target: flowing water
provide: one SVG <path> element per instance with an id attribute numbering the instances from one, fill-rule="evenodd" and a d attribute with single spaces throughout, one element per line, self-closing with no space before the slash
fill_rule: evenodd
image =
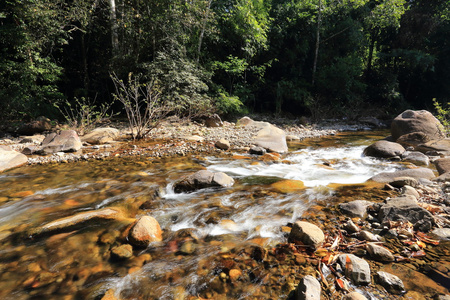
<path id="1" fill-rule="evenodd" d="M 386 133 L 349 133 L 290 144 L 290 152 L 281 163 L 265 163 L 252 156 L 197 156 L 154 160 L 143 157 L 122 158 L 66 164 L 23 167 L 0 174 L 0 299 L 100 299 L 107 291 L 123 299 L 182 299 L 189 295 L 196 296 L 211 288 L 220 294 L 220 289 L 231 299 L 259 298 L 260 281 L 251 279 L 249 283 L 230 291 L 216 282 L 218 269 L 214 259 L 215 255 L 231 252 L 257 244 L 267 246 L 287 241 L 283 226 L 296 220 L 319 201 L 326 201 L 334 192 L 331 184 L 362 183 L 375 174 L 400 168 L 400 165 L 362 157 L 363 148 Z M 148 249 L 134 249 L 132 258 L 125 260 L 114 259 L 109 250 L 126 242 L 126 231 L 133 219 L 143 215 L 150 215 L 157 219 L 164 232 L 164 242 L 150 245 Z M 177 194 L 173 193 L 173 183 L 181 177 L 204 168 L 227 173 L 235 179 L 235 186 L 227 189 L 204 189 L 193 193 Z M 121 208 L 126 218 L 96 222 L 87 222 L 82 226 L 50 235 L 35 235 L 36 229 L 49 222 L 82 212 L 101 209 L 109 207 Z M 306 186 L 301 192 L 281 193 L 270 185 L 283 179 L 302 180 Z M 288 294 L 281 291 L 273 298 L 286 298 Z"/>

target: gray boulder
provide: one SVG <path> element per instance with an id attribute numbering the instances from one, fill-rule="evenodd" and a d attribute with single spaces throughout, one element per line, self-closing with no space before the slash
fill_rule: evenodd
<path id="1" fill-rule="evenodd" d="M 421 144 L 416 147 L 415 146 L 415 150 L 425 153 L 430 153 L 434 155 L 450 155 L 450 139 L 446 138 L 447 139 L 433 140 L 424 144 Z"/>
<path id="2" fill-rule="evenodd" d="M 390 185 L 396 188 L 401 188 L 405 186 L 417 187 L 419 184 L 417 179 L 411 177 L 407 177 L 406 176 L 402 177 L 398 177 L 394 178 L 391 182 L 389 182 Z"/>
<path id="3" fill-rule="evenodd" d="M 120 131 L 118 129 L 107 127 L 103 128 L 97 128 L 93 130 L 87 134 L 82 137 L 81 140 L 82 142 L 86 142 L 90 144 L 102 144 L 109 143 L 116 140 L 119 136 L 120 135 Z"/>
<path id="4" fill-rule="evenodd" d="M 254 139 L 254 143 L 258 146 L 262 147 L 272 152 L 284 153 L 288 152 L 288 149 L 286 139 L 286 135 L 284 131 L 272 125 L 269 125 L 260 130 L 257 134 Z"/>
<path id="5" fill-rule="evenodd" d="M 293 226 L 288 239 L 293 242 L 298 241 L 305 245 L 312 246 L 316 248 L 324 242 L 325 238 L 323 231 L 317 226 L 308 222 L 300 221 L 296 221 Z"/>
<path id="6" fill-rule="evenodd" d="M 379 284 L 383 286 L 387 291 L 393 294 L 402 294 L 405 290 L 404 285 L 401 279 L 398 277 L 392 274 L 386 272 L 380 271 L 377 272 L 377 276 L 376 278 Z"/>
<path id="7" fill-rule="evenodd" d="M 234 182 L 233 178 L 222 172 L 214 173 L 210 171 L 206 170 L 202 170 L 187 176 L 182 179 L 174 184 L 174 189 L 175 193 L 190 192 L 195 191 L 199 189 L 211 187 L 228 187 L 233 186 Z"/>
<path id="8" fill-rule="evenodd" d="M 432 170 L 427 168 L 417 168 L 413 169 L 408 169 L 400 170 L 392 172 L 383 172 L 374 176 L 369 180 L 371 180 L 382 183 L 387 183 L 391 182 L 395 180 L 395 178 L 402 177 L 411 177 L 417 179 L 422 179 L 422 178 L 431 180 L 431 179 L 435 178 L 435 176 Z"/>
<path id="9" fill-rule="evenodd" d="M 397 116 L 391 123 L 391 133 L 394 140 L 396 140 L 403 135 L 411 133 L 419 132 L 423 133 L 432 140 L 437 140 L 445 138 L 445 134 L 442 125 L 438 119 L 434 117 L 431 113 L 425 110 L 416 111 L 410 110 L 406 110 L 406 111 Z"/>
<path id="10" fill-rule="evenodd" d="M 341 212 L 351 217 L 356 217 L 365 218 L 367 215 L 367 208 L 375 203 L 369 201 L 363 200 L 355 200 L 353 201 L 339 204 L 339 208 Z"/>
<path id="11" fill-rule="evenodd" d="M 434 224 L 434 220 L 432 214 L 428 211 L 417 204 L 417 200 L 411 196 L 401 196 L 403 197 L 393 198 L 389 200 L 380 208 L 379 215 L 379 221 L 382 223 L 388 221 L 408 221 L 414 224 L 421 222 L 418 224 L 427 223 L 430 225 Z"/>
<path id="12" fill-rule="evenodd" d="M 39 152 L 42 154 L 50 154 L 58 152 L 75 152 L 81 149 L 82 143 L 79 137 L 76 132 L 77 131 L 71 130 L 64 130 L 57 134 L 56 133 L 52 133 L 47 136 L 42 143 L 42 147 Z"/>
<path id="13" fill-rule="evenodd" d="M 314 277 L 310 275 L 306 275 L 308 276 L 303 277 L 299 284 L 298 285 L 296 291 L 296 299 L 299 300 L 317 300 L 321 299 L 321 286 L 319 281 Z"/>
<path id="14" fill-rule="evenodd" d="M 441 158 L 436 160 L 433 162 L 440 176 L 441 175 L 445 173 L 450 172 L 450 157 L 444 157 L 446 158 Z"/>
<path id="15" fill-rule="evenodd" d="M 0 146 L 0 172 L 26 164 L 28 160 L 27 156 L 14 150 L 7 146 Z"/>
<path id="16" fill-rule="evenodd" d="M 364 149 L 364 155 L 373 157 L 382 158 L 387 158 L 398 157 L 400 156 L 406 151 L 404 147 L 398 143 L 386 141 L 387 140 L 380 140 L 382 141 L 378 141 Z"/>
<path id="17" fill-rule="evenodd" d="M 421 132 L 415 132 L 411 133 L 405 134 L 399 137 L 396 141 L 398 143 L 405 147 L 411 146 L 414 147 L 421 144 L 424 144 L 431 141 L 430 137 L 428 137 L 425 133 Z"/>
<path id="18" fill-rule="evenodd" d="M 352 280 L 354 284 L 359 285 L 366 285 L 371 283 L 371 273 L 369 264 L 365 260 L 358 257 L 352 254 L 340 254 L 338 257 L 338 261 L 341 266 L 345 271 L 345 274 Z M 346 261 L 349 260 L 349 263 Z"/>

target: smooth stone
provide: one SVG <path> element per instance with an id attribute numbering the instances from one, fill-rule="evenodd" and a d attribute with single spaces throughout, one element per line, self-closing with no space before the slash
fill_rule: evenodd
<path id="1" fill-rule="evenodd" d="M 294 223 L 288 239 L 291 241 L 297 241 L 301 242 L 305 245 L 312 246 L 316 248 L 324 242 L 325 238 L 323 231 L 317 226 L 308 222 L 302 221 L 298 221 Z"/>
<path id="2" fill-rule="evenodd" d="M 284 131 L 272 125 L 265 127 L 258 132 L 254 138 L 254 142 L 256 145 L 264 148 L 271 152 L 285 153 L 288 152 L 288 149 L 286 141 L 286 135 Z"/>
<path id="3" fill-rule="evenodd" d="M 277 192 L 286 194 L 289 193 L 295 193 L 301 191 L 305 189 L 304 183 L 302 181 L 298 180 L 281 180 L 272 184 L 271 183 L 271 187 L 275 189 Z"/>
<path id="4" fill-rule="evenodd" d="M 404 292 L 405 288 L 403 283 L 401 279 L 398 277 L 392 274 L 385 272 L 381 271 L 377 271 L 377 281 L 389 292 L 395 294 L 401 294 Z"/>
<path id="5" fill-rule="evenodd" d="M 128 238 L 131 244 L 137 246 L 145 247 L 154 242 L 158 242 L 162 241 L 162 231 L 158 222 L 156 219 L 150 216 L 143 216 L 134 224 L 129 233 Z"/>
<path id="6" fill-rule="evenodd" d="M 116 140 L 119 136 L 121 132 L 117 129 L 109 127 L 105 127 L 103 128 L 96 128 L 90 132 L 81 137 L 81 141 L 96 145 L 101 144 L 109 143 Z"/>
<path id="7" fill-rule="evenodd" d="M 203 142 L 204 140 L 204 138 L 200 136 L 196 135 L 193 135 L 189 136 L 184 136 L 181 138 L 188 141 L 199 142 Z"/>
<path id="8" fill-rule="evenodd" d="M 215 147 L 222 150 L 228 150 L 230 147 L 230 142 L 228 140 L 224 139 L 221 139 L 215 143 Z"/>
<path id="9" fill-rule="evenodd" d="M 399 177 L 411 177 L 419 180 L 420 179 L 422 178 L 431 180 L 431 179 L 435 178 L 435 176 L 432 170 L 427 168 L 416 168 L 414 169 L 408 169 L 391 172 L 383 172 L 376 175 L 370 178 L 369 180 L 372 180 L 376 182 L 384 183 L 388 183 L 394 180 Z"/>
<path id="10" fill-rule="evenodd" d="M 349 220 L 345 223 L 344 228 L 344 229 L 352 233 L 359 232 L 360 230 L 360 228 L 355 224 L 354 223 L 352 220 Z"/>
<path id="11" fill-rule="evenodd" d="M 252 146 L 249 151 L 250 154 L 258 155 L 262 155 L 266 154 L 267 150 L 262 147 L 256 146 Z"/>
<path id="12" fill-rule="evenodd" d="M 365 260 L 358 257 L 352 254 L 340 254 L 338 257 L 338 261 L 340 265 L 345 271 L 353 282 L 357 285 L 366 285 L 371 283 L 371 279 L 370 266 Z M 346 264 L 347 266 L 347 258 L 350 262 L 351 268 L 347 269 Z"/>
<path id="13" fill-rule="evenodd" d="M 215 173 L 207 170 L 201 170 L 183 178 L 174 184 L 174 189 L 175 193 L 190 192 L 205 188 L 212 187 L 228 187 L 234 185 L 234 179 L 222 172 Z"/>
<path id="14" fill-rule="evenodd" d="M 296 299 L 299 300 L 317 300 L 321 299 L 321 286 L 319 281 L 314 277 L 310 275 L 306 275 L 308 276 L 303 277 L 296 289 Z"/>
<path id="15" fill-rule="evenodd" d="M 390 185 L 396 188 L 402 188 L 402 187 L 407 185 L 413 187 L 417 187 L 418 185 L 419 184 L 417 179 L 410 177 L 406 177 L 395 177 L 393 181 L 389 182 Z"/>
<path id="16" fill-rule="evenodd" d="M 398 143 L 402 145 L 406 148 L 406 147 L 411 146 L 414 148 L 415 146 L 429 142 L 432 139 L 425 134 L 426 133 L 418 132 L 412 132 L 414 133 L 405 134 L 399 137 L 396 141 Z"/>
<path id="17" fill-rule="evenodd" d="M 446 174 L 444 173 L 450 172 L 450 157 L 444 157 L 446 158 L 441 158 L 434 161 L 433 162 L 434 166 L 435 165 L 437 172 L 438 170 L 439 175 Z"/>
<path id="18" fill-rule="evenodd" d="M 42 143 L 42 147 L 39 153 L 46 154 L 50 154 L 60 152 L 76 152 L 82 148 L 82 143 L 76 131 L 72 130 L 64 130 L 57 134 L 55 133 L 48 134 Z"/>
<path id="19" fill-rule="evenodd" d="M 12 149 L 6 146 L 0 146 L 0 172 L 14 168 L 26 164 L 28 160 L 27 156 Z"/>
<path id="20" fill-rule="evenodd" d="M 300 137 L 293 135 L 286 135 L 286 140 L 289 141 L 299 141 L 300 139 Z"/>
<path id="21" fill-rule="evenodd" d="M 401 194 L 403 195 L 416 197 L 414 198 L 418 199 L 420 198 L 420 195 L 415 188 L 411 187 L 411 186 L 406 185 L 401 188 Z"/>
<path id="22" fill-rule="evenodd" d="M 231 187 L 234 183 L 235 182 L 234 179 L 225 173 L 221 172 L 216 172 L 218 173 L 214 173 L 212 181 L 211 181 L 213 185 L 215 185 L 223 187 Z"/>
<path id="23" fill-rule="evenodd" d="M 444 139 L 434 140 L 428 142 L 424 144 L 418 145 L 415 150 L 425 153 L 432 153 L 440 155 L 450 155 L 450 141 L 449 137 Z"/>
<path id="24" fill-rule="evenodd" d="M 365 154 L 363 155 L 379 158 L 389 158 L 401 156 L 406 150 L 403 146 L 397 143 L 384 140 L 381 140 L 376 142 L 364 149 L 363 153 Z"/>
<path id="25" fill-rule="evenodd" d="M 214 114 L 206 116 L 202 119 L 204 119 L 204 123 L 206 127 L 210 128 L 215 127 L 221 127 L 224 125 L 219 115 L 217 114 Z"/>
<path id="26" fill-rule="evenodd" d="M 372 233 L 368 231 L 364 230 L 361 230 L 358 235 L 359 239 L 371 242 L 376 242 L 380 241 L 380 237 L 379 236 Z"/>
<path id="27" fill-rule="evenodd" d="M 351 292 L 344 296 L 343 300 L 367 300 L 367 298 L 363 295 L 357 292 Z"/>
<path id="28" fill-rule="evenodd" d="M 366 248 L 371 257 L 375 260 L 382 262 L 393 262 L 395 259 L 392 253 L 387 249 L 381 246 L 371 243 L 367 243 Z"/>
<path id="29" fill-rule="evenodd" d="M 427 155 L 423 154 L 422 152 L 414 151 L 406 151 L 406 152 L 402 154 L 402 161 L 407 162 L 409 162 L 419 166 L 428 166 L 430 161 Z"/>
<path id="30" fill-rule="evenodd" d="M 367 207 L 368 207 L 374 204 L 374 203 L 369 201 L 363 200 L 355 200 L 353 201 L 339 204 L 339 208 L 342 213 L 347 215 L 351 217 L 359 217 L 364 219 L 367 215 Z"/>
<path id="31" fill-rule="evenodd" d="M 441 139 L 445 138 L 444 128 L 438 119 L 432 115 L 429 111 L 423 110 L 415 111 L 411 110 L 407 110 L 395 117 L 391 124 L 391 133 L 394 140 L 397 140 L 401 135 L 417 132 L 423 133 L 431 139 Z"/>

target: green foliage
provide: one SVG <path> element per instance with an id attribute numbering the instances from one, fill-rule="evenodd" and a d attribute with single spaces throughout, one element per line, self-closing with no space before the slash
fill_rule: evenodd
<path id="1" fill-rule="evenodd" d="M 242 103 L 237 96 L 231 96 L 225 91 L 221 89 L 217 92 L 217 95 L 214 100 L 215 107 L 216 107 L 219 113 L 227 115 L 237 113 L 246 113 L 246 111 Z"/>
<path id="2" fill-rule="evenodd" d="M 436 111 L 436 116 L 439 121 L 440 121 L 444 128 L 445 133 L 450 133 L 450 103 L 446 103 L 444 108 L 440 103 L 435 99 L 437 98 L 433 98 L 433 104 Z"/>

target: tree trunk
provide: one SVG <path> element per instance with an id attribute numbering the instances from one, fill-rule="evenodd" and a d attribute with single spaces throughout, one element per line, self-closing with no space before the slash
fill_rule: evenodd
<path id="1" fill-rule="evenodd" d="M 319 0 L 318 7 L 318 17 L 317 22 L 316 37 L 315 52 L 313 65 L 312 76 L 312 83 L 313 87 L 315 83 L 315 79 L 317 68 L 317 64 L 319 51 L 320 41 L 320 30 L 322 18 L 322 4 L 321 0 Z"/>
<path id="2" fill-rule="evenodd" d="M 208 0 L 208 5 L 206 9 L 205 16 L 201 25 L 202 26 L 199 38 L 199 40 L 197 52 L 197 63 L 199 63 L 200 53 L 205 30 L 207 21 L 208 21 L 212 0 Z"/>
<path id="3" fill-rule="evenodd" d="M 116 7 L 115 0 L 109 0 L 110 6 L 110 17 L 111 35 L 112 49 L 112 53 L 113 57 L 117 56 L 119 53 L 119 47 L 118 32 L 118 28 L 116 11 Z"/>
<path id="4" fill-rule="evenodd" d="M 372 34 L 369 48 L 368 59 L 367 61 L 366 76 L 370 76 L 372 74 L 370 74 L 372 69 L 373 55 L 375 47 L 375 39 L 373 35 Z"/>

